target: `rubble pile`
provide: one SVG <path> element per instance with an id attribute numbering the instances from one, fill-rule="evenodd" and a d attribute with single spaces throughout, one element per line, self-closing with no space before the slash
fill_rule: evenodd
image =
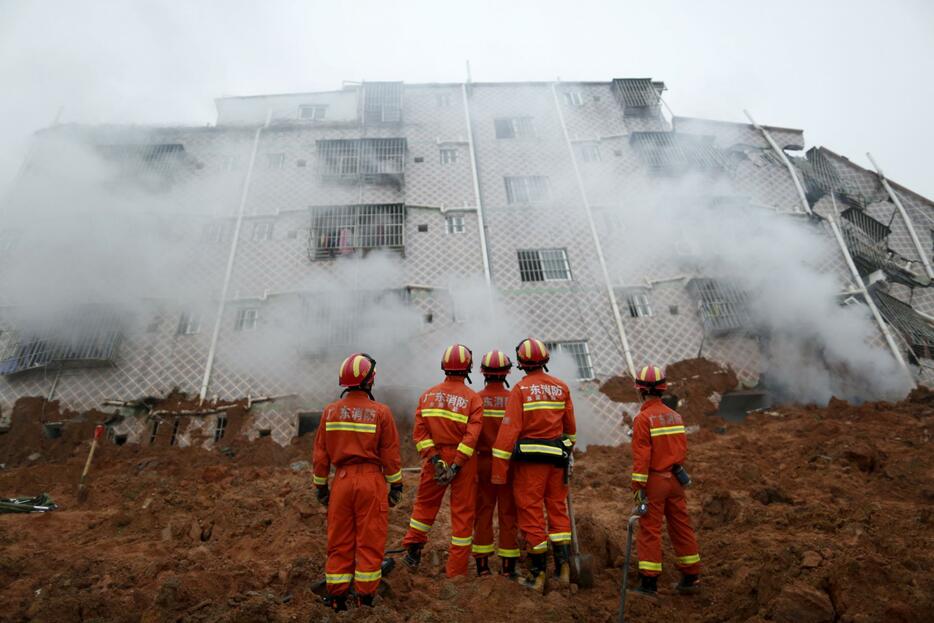
<path id="1" fill-rule="evenodd" d="M 104 414 L 84 413 L 86 424 L 48 440 L 34 419 L 43 401 L 32 398 L 18 402 L 10 432 L 0 436 L 0 498 L 48 493 L 61 508 L 49 513 L 0 515 L 0 621 L 319 621 L 329 616 L 310 586 L 324 575 L 325 510 L 316 503 L 309 468 L 311 435 L 282 448 L 265 437 L 252 442 L 231 438 L 226 452 L 201 448 L 103 444 L 95 458 L 87 504 L 78 506 L 74 495 L 93 427 Z M 690 597 L 676 596 L 669 586 L 678 579 L 667 539 L 658 603 L 629 597 L 627 610 L 632 620 L 847 623 L 926 621 L 933 609 L 934 527 L 934 393 L 920 388 L 903 402 L 779 407 L 751 415 L 744 423 L 706 427 L 691 435 L 688 468 L 694 480 L 688 505 L 697 527 L 704 569 L 702 594 Z M 625 541 L 625 525 L 631 508 L 629 447 L 590 446 L 576 461 L 573 482 L 582 548 L 597 559 L 596 587 L 588 590 L 550 585 L 545 597 L 531 595 L 501 577 L 447 581 L 440 577 L 449 524 L 446 507 L 435 526 L 422 569 L 415 575 L 397 565 L 376 610 L 355 610 L 328 620 L 399 622 L 535 621 L 615 621 Z M 408 521 L 417 475 L 406 471 L 404 503 L 390 511 L 390 547 L 397 547 Z M 689 396 L 707 396 L 718 389 L 695 382 Z"/>

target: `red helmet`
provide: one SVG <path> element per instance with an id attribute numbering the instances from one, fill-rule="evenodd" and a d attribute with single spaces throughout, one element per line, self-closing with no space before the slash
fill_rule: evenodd
<path id="1" fill-rule="evenodd" d="M 642 368 L 637 374 L 635 381 L 635 388 L 649 390 L 653 389 L 662 390 L 667 389 L 667 382 L 664 370 L 659 366 L 649 365 Z"/>
<path id="2" fill-rule="evenodd" d="M 467 347 L 460 344 L 455 344 L 445 349 L 440 368 L 447 373 L 459 373 L 468 374 L 472 369 L 472 351 Z"/>
<path id="3" fill-rule="evenodd" d="M 491 350 L 482 357 L 480 369 L 484 375 L 499 376 L 503 376 L 507 375 L 512 366 L 512 362 L 506 354 L 498 350 Z"/>
<path id="4" fill-rule="evenodd" d="M 375 368 L 376 362 L 372 357 L 364 353 L 357 353 L 351 355 L 344 360 L 339 369 L 339 386 L 353 388 L 372 384 L 375 376 Z"/>
<path id="5" fill-rule="evenodd" d="M 542 341 L 532 338 L 525 338 L 516 348 L 516 352 L 519 369 L 540 367 L 544 367 L 548 362 L 550 358 L 549 351 Z"/>

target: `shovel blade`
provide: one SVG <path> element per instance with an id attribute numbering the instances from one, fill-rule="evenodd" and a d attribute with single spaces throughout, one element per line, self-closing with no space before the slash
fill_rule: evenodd
<path id="1" fill-rule="evenodd" d="M 571 556 L 571 580 L 581 588 L 592 588 L 594 585 L 594 564 L 593 557 L 589 554 L 584 553 Z"/>

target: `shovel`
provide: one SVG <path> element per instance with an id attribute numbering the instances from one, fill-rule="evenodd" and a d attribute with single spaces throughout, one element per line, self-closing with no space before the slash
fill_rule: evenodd
<path id="1" fill-rule="evenodd" d="M 77 495 L 78 504 L 86 502 L 88 492 L 85 481 L 91 465 L 93 457 L 98 441 L 103 435 L 105 429 L 103 425 L 96 425 L 92 442 L 88 456 L 82 473 L 80 478 Z"/>
<path id="2" fill-rule="evenodd" d="M 634 528 L 639 519 L 639 515 L 634 514 L 628 519 L 627 539 L 625 556 L 625 560 L 622 577 L 620 599 L 620 605 L 618 615 L 618 623 L 625 623 L 625 604 L 627 591 L 628 577 L 632 548 L 632 543 Z"/>
<path id="3" fill-rule="evenodd" d="M 594 568 L 592 555 L 580 552 L 579 542 L 573 505 L 572 496 L 569 489 L 567 497 L 567 503 L 568 511 L 571 523 L 571 548 L 570 569 L 571 581 L 582 588 L 592 588 L 594 585 Z"/>

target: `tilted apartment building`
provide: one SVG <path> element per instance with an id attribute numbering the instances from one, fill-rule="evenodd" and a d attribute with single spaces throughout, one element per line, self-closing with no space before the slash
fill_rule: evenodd
<path id="1" fill-rule="evenodd" d="M 42 159 L 64 139 L 84 146 L 111 171 L 94 191 L 145 205 L 139 218 L 152 225 L 138 236 L 172 250 L 172 279 L 151 284 L 142 304 L 123 314 L 118 306 L 82 301 L 43 324 L 22 322 L 15 288 L 4 287 L 33 268 L 22 258 L 37 234 L 29 223 L 0 229 L 0 406 L 6 415 L 18 396 L 49 396 L 78 409 L 166 394 L 175 389 L 211 400 L 295 396 L 257 405 L 251 433 L 267 432 L 282 444 L 298 433 L 306 416 L 335 398 L 336 364 L 346 353 L 402 338 L 378 372 L 380 387 L 412 389 L 436 372 L 437 354 L 489 304 L 510 318 L 519 338 L 534 334 L 573 363 L 579 408 L 587 413 L 589 441 L 620 441 L 620 414 L 634 406 L 612 403 L 596 390 L 600 381 L 650 361 L 664 364 L 701 355 L 731 365 L 746 384 L 754 385 L 762 371 L 762 336 L 752 331 L 741 289 L 690 268 L 691 233 L 672 222 L 670 239 L 659 242 L 658 252 L 632 256 L 641 231 L 623 218 L 645 196 L 705 205 L 742 205 L 783 215 L 824 236 L 835 252 L 820 269 L 837 275 L 841 304 L 867 306 L 875 322 L 872 340 L 893 354 L 915 378 L 928 378 L 934 345 L 931 253 L 934 209 L 930 201 L 822 147 L 805 151 L 802 130 L 671 116 L 662 103 L 665 84 L 648 79 L 618 79 L 604 82 L 420 84 L 366 82 L 327 92 L 219 98 L 217 124 L 206 127 L 57 126 L 41 132 L 4 210 L 20 210 L 34 199 L 30 189 L 48 173 Z M 113 433 L 144 444 L 164 421 L 140 416 L 114 423 Z M 195 419 L 190 426 L 223 435 L 223 413 Z M 711 189 L 685 197 L 677 179 Z M 159 218 L 149 223 L 145 201 L 152 201 Z M 413 375 L 404 362 L 430 369 Z M 487 287 L 497 302 L 484 302 Z M 509 351 L 514 343 L 489 344 Z"/>

